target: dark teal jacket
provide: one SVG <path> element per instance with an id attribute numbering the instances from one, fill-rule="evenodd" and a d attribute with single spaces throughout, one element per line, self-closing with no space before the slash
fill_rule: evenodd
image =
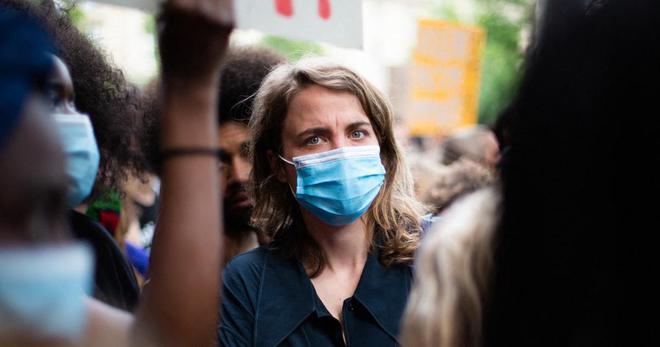
<path id="1" fill-rule="evenodd" d="M 341 327 L 336 319 L 330 315 L 317 295 L 311 282 L 299 261 L 281 257 L 276 250 L 261 247 L 236 257 L 229 263 L 224 273 L 223 298 L 221 310 L 222 318 L 218 331 L 220 344 L 227 347 L 242 346 L 344 346 Z M 412 267 L 404 265 L 396 265 L 385 268 L 378 260 L 378 252 L 374 251 L 369 255 L 354 295 L 344 301 L 342 312 L 347 346 L 372 346 L 383 347 L 396 345 L 401 320 L 412 282 Z"/>

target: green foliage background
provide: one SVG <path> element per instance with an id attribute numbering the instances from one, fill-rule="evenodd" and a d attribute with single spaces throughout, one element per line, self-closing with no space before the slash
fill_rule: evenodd
<path id="1" fill-rule="evenodd" d="M 291 61 L 296 61 L 306 56 L 314 55 L 312 56 L 323 55 L 323 50 L 321 46 L 313 42 L 292 40 L 276 36 L 268 35 L 261 40 L 261 43 L 274 49 L 286 57 Z"/>
<path id="2" fill-rule="evenodd" d="M 478 119 L 480 123 L 492 123 L 503 109 L 507 106 L 517 90 L 524 53 L 520 43 L 522 37 L 521 32 L 524 28 L 529 27 L 532 5 L 530 0 L 478 0 L 480 7 L 477 23 L 487 31 L 487 38 L 482 63 L 482 77 L 481 81 Z M 506 11 L 512 9 L 518 10 L 522 14 L 517 18 L 507 15 Z"/>

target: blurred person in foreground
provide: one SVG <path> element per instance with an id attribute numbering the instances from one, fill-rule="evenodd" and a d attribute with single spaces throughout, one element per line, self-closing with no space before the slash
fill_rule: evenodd
<path id="1" fill-rule="evenodd" d="M 539 1 L 535 36 L 526 61 L 526 68 L 513 113 L 508 115 L 507 128 L 510 149 L 502 166 L 503 195 L 501 219 L 490 232 L 482 233 L 476 226 L 466 226 L 471 238 L 484 237 L 481 241 L 461 245 L 459 238 L 446 241 L 444 245 L 455 244 L 461 249 L 456 254 L 492 254 L 492 259 L 471 257 L 461 264 L 435 260 L 438 277 L 428 284 L 419 276 L 407 314 L 404 344 L 411 346 L 599 346 L 655 345 L 653 337 L 655 321 L 630 310 L 638 307 L 645 310 L 658 292 L 651 284 L 638 285 L 639 271 L 650 274 L 658 259 L 645 259 L 656 255 L 655 234 L 648 229 L 659 226 L 657 203 L 646 203 L 647 197 L 657 198 L 660 194 L 657 172 L 646 168 L 659 166 L 660 123 L 657 113 L 657 82 L 660 78 L 660 47 L 652 43 L 660 41 L 660 5 L 655 1 L 565 1 Z M 444 259 L 450 252 L 439 244 L 423 251 L 431 259 Z M 460 271 L 470 269 L 471 292 L 463 290 Z M 438 310 L 443 304 L 440 299 L 452 296 L 453 309 Z M 620 295 L 621 284 L 634 290 L 633 295 Z M 476 247 L 485 243 L 486 252 L 474 252 Z M 624 268 L 635 277 L 629 278 L 619 272 Z M 475 272 L 489 264 L 491 271 Z"/>
<path id="2" fill-rule="evenodd" d="M 49 98 L 57 103 L 59 98 L 66 98 L 65 102 L 89 117 L 99 150 L 98 172 L 94 179 L 92 197 L 109 189 L 119 189 L 129 173 L 140 174 L 144 167 L 141 153 L 131 144 L 141 126 L 139 119 L 140 106 L 137 89 L 126 80 L 121 70 L 111 63 L 106 53 L 100 49 L 90 38 L 76 28 L 69 16 L 69 9 L 60 2 L 49 0 L 0 0 L 1 5 L 21 11 L 34 18 L 42 25 L 53 42 L 53 53 L 66 68 L 73 93 L 67 93 L 62 89 L 48 91 Z"/>
<path id="3" fill-rule="evenodd" d="M 74 27 L 66 12 L 51 1 L 33 2 L 22 0 L 0 0 L 0 6 L 21 12 L 39 22 L 50 36 L 54 44 L 50 51 L 55 64 L 47 81 L 46 94 L 50 111 L 55 115 L 55 124 L 61 136 L 67 159 L 67 174 L 69 178 L 69 189 L 67 205 L 70 209 L 69 222 L 74 237 L 89 243 L 94 250 L 96 261 L 94 280 L 94 297 L 117 308 L 130 311 L 136 307 L 139 296 L 139 288 L 132 268 L 114 238 L 119 220 L 118 214 L 104 210 L 91 212 L 89 206 L 92 196 L 112 190 L 116 192 L 129 171 L 137 174 L 139 153 L 131 148 L 128 141 L 136 135 L 134 129 L 140 128 L 136 113 L 135 91 L 124 79 L 120 71 L 109 64 L 106 58 L 91 41 Z"/>
<path id="4" fill-rule="evenodd" d="M 223 230 L 216 212 L 220 207 L 217 183 L 215 92 L 217 86 L 219 65 L 231 31 L 231 6 L 226 1 L 202 0 L 194 2 L 168 1 L 161 17 L 160 43 L 163 71 L 164 108 L 162 169 L 163 185 L 163 207 L 153 251 L 151 278 L 135 316 L 114 309 L 86 296 L 84 291 L 90 286 L 93 263 L 91 254 L 85 246 L 71 242 L 66 219 L 67 181 L 65 161 L 46 101 L 47 77 L 52 69 L 53 59 L 45 53 L 49 50 L 45 35 L 30 18 L 11 8 L 0 7 L 0 122 L 0 182 L 3 186 L 0 198 L 0 303 L 0 346 L 41 346 L 213 345 L 221 251 L 218 230 Z M 187 63 L 189 55 L 199 56 L 194 67 Z M 181 261 L 183 257 L 197 265 L 192 269 Z"/>
<path id="5" fill-rule="evenodd" d="M 416 278 L 406 309 L 401 340 L 403 346 L 439 346 L 472 347 L 480 346 L 482 333 L 480 324 L 475 324 L 483 319 L 483 304 L 484 294 L 488 288 L 493 259 L 493 248 L 492 243 L 500 212 L 500 198 L 496 188 L 492 187 L 479 190 L 460 199 L 447 208 L 443 215 L 434 225 L 433 230 L 424 238 L 417 255 L 415 272 Z"/>
<path id="6" fill-rule="evenodd" d="M 248 127 L 255 95 L 262 81 L 270 71 L 286 59 L 269 48 L 254 46 L 243 47 L 231 47 L 224 59 L 220 74 L 219 103 L 219 138 L 221 189 L 223 197 L 225 244 L 225 263 L 239 253 L 258 247 L 258 233 L 251 221 L 254 202 L 248 195 L 247 187 L 252 167 L 248 157 L 250 142 L 250 136 Z"/>
<path id="7" fill-rule="evenodd" d="M 396 344 L 400 321 L 412 279 L 411 264 L 421 230 L 420 221 L 423 209 L 415 199 L 411 179 L 393 134 L 394 119 L 388 101 L 373 85 L 348 68 L 316 59 L 307 59 L 291 64 L 281 64 L 266 77 L 256 96 L 250 127 L 251 132 L 252 192 L 255 202 L 253 216 L 258 228 L 269 236 L 272 243 L 234 257 L 225 270 L 222 318 L 218 331 L 223 346 L 345 346 L 390 346 Z"/>

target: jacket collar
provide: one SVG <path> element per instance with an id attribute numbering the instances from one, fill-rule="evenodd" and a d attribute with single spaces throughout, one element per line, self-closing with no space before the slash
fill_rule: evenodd
<path id="1" fill-rule="evenodd" d="M 316 295 L 311 282 L 299 261 L 292 259 L 285 259 L 276 254 L 276 251 L 269 250 L 264 267 L 257 310 L 255 317 L 255 345 L 274 346 L 279 344 L 306 320 L 310 314 L 316 311 L 315 301 Z M 399 324 L 405 308 L 406 300 L 411 286 L 412 274 L 409 266 L 392 266 L 386 269 L 378 260 L 378 251 L 373 251 L 369 255 L 354 296 L 367 310 L 386 333 L 396 340 L 399 330 Z"/>
<path id="2" fill-rule="evenodd" d="M 394 339 L 398 341 L 399 328 L 401 319 L 402 319 L 411 285 L 412 277 L 412 267 L 405 265 L 393 265 L 386 268 L 379 262 L 378 251 L 374 251 L 369 255 L 357 288 L 354 296 L 371 314 L 381 328 Z"/>
<path id="3" fill-rule="evenodd" d="M 260 292 L 255 318 L 255 346 L 275 346 L 279 344 L 297 328 L 314 310 L 314 290 L 301 264 L 296 259 L 285 259 L 278 255 L 276 250 L 269 250 L 267 254 L 263 272 Z"/>

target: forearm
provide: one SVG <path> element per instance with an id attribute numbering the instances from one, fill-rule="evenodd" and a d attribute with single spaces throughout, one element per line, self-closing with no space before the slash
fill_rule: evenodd
<path id="1" fill-rule="evenodd" d="M 161 344 L 176 345 L 205 345 L 213 342 L 217 318 L 220 266 L 222 254 L 221 245 L 220 200 L 218 182 L 217 159 L 209 155 L 188 155 L 169 158 L 162 163 L 161 209 L 151 257 L 150 279 L 145 291 L 139 313 L 148 323 L 147 329 Z M 212 81 L 199 81 L 183 85 L 174 81 L 170 84 L 164 80 L 164 107 L 162 137 L 162 148 L 167 149 L 199 147 L 212 149 L 217 146 L 216 102 L 217 78 Z"/>

